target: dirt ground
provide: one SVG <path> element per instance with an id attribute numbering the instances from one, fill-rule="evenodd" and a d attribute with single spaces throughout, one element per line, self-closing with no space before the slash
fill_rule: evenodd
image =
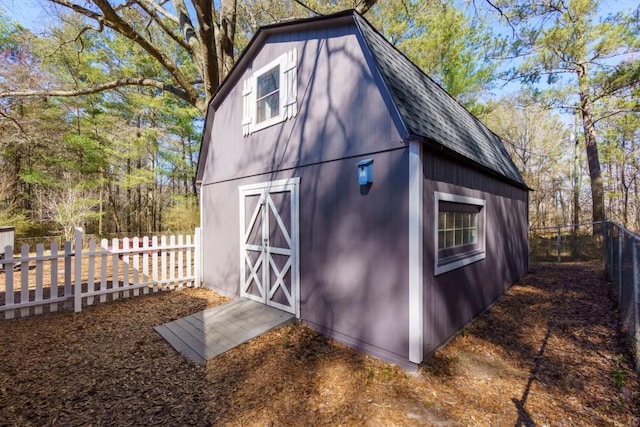
<path id="1" fill-rule="evenodd" d="M 536 264 L 533 271 L 507 292 L 496 304 L 425 362 L 417 376 L 357 352 L 317 334 L 301 324 L 279 329 L 243 345 L 203 365 L 193 364 L 178 354 L 153 331 L 154 326 L 224 302 L 224 298 L 206 289 L 191 289 L 127 299 L 88 308 L 79 314 L 61 313 L 0 322 L 0 425 L 331 425 L 554 426 L 638 426 L 639 383 L 623 340 L 617 329 L 616 312 L 597 264 Z"/>

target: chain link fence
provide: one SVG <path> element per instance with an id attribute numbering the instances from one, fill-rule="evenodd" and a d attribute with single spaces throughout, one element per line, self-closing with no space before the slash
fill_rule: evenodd
<path id="1" fill-rule="evenodd" d="M 636 362 L 636 371 L 640 372 L 640 308 L 638 295 L 640 284 L 640 262 L 639 253 L 640 237 L 618 224 L 611 222 L 603 222 L 551 227 L 539 227 L 530 229 L 530 258 L 532 262 L 542 262 L 546 261 L 557 262 L 602 260 L 605 277 L 610 281 L 613 295 L 618 305 L 622 327 L 631 342 Z"/>

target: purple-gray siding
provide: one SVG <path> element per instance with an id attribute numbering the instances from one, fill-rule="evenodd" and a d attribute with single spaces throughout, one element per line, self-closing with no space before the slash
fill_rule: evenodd
<path id="1" fill-rule="evenodd" d="M 206 168 L 203 172 L 202 183 L 206 184 L 345 158 L 404 146 L 390 112 L 390 101 L 383 98 L 378 87 L 380 78 L 370 70 L 358 40 L 354 35 L 355 26 L 351 25 L 271 37 L 248 67 L 231 83 L 235 83 L 226 96 L 216 98 L 211 106 L 216 112 L 208 118 L 212 121 L 212 143 L 206 156 Z M 242 82 L 256 70 L 295 47 L 298 53 L 298 116 L 242 138 Z"/>
<path id="2" fill-rule="evenodd" d="M 409 365 L 409 159 L 407 134 L 374 63 L 354 24 L 270 34 L 263 45 L 255 46 L 255 56 L 241 58 L 241 67 L 234 72 L 210 105 L 204 138 L 212 142 L 201 156 L 204 167 L 198 172 L 201 188 L 203 259 L 203 283 L 228 295 L 240 295 L 240 239 L 239 186 L 296 177 L 300 178 L 299 190 L 300 318 L 312 327 L 357 348 L 405 366 Z M 528 255 L 527 228 L 527 191 L 474 168 L 431 152 L 426 144 L 423 151 L 424 297 L 424 346 L 425 356 L 499 296 L 526 271 Z M 486 199 L 487 258 L 458 270 L 434 276 L 434 191 Z M 256 70 L 295 47 L 298 53 L 298 117 L 242 137 L 242 83 Z M 368 191 L 361 190 L 356 178 L 356 163 L 364 158 L 373 158 L 374 182 Z"/>
<path id="3" fill-rule="evenodd" d="M 424 350 L 427 355 L 499 297 L 528 270 L 528 192 L 425 149 L 423 160 L 425 179 L 423 188 L 424 214 L 424 280 L 425 284 L 424 301 Z M 435 191 L 444 192 L 486 200 L 486 259 L 434 277 L 434 239 Z"/>
<path id="4" fill-rule="evenodd" d="M 201 190 L 204 266 L 203 279 L 206 284 L 228 294 L 238 295 L 240 279 L 239 255 L 240 251 L 238 186 L 300 176 L 300 315 L 309 325 L 348 344 L 384 358 L 400 362 L 408 358 L 408 248 L 407 244 L 408 174 L 407 148 L 398 132 L 390 111 L 390 103 L 380 92 L 377 77 L 371 71 L 351 25 L 297 34 L 291 38 L 270 38 L 221 103 L 213 104 L 210 151 L 208 155 Z M 298 117 L 244 137 L 242 135 L 242 81 L 273 58 L 296 47 L 298 51 Z M 368 194 L 361 194 L 357 179 L 356 163 L 364 158 L 374 158 L 374 183 Z"/>
<path id="5" fill-rule="evenodd" d="M 300 176 L 300 317 L 313 327 L 351 345 L 386 359 L 400 363 L 408 358 L 408 229 L 407 222 L 408 200 L 406 191 L 408 176 L 407 149 L 399 149 L 373 155 L 376 177 L 368 194 L 361 194 L 355 175 L 357 157 L 302 167 L 293 170 L 230 181 L 202 187 L 202 201 L 205 214 L 203 220 L 203 279 L 206 284 L 226 294 L 237 296 L 239 291 L 239 221 L 238 185 Z"/>

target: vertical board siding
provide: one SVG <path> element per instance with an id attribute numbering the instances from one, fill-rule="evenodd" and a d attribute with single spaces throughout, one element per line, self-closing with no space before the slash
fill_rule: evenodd
<path id="1" fill-rule="evenodd" d="M 380 92 L 377 83 L 377 72 L 371 68 L 361 49 L 354 24 L 301 32 L 292 35 L 291 42 L 271 37 L 225 96 L 217 97 L 211 107 L 216 113 L 207 115 L 212 122 L 207 153 L 202 155 L 206 158 L 206 165 L 202 173 L 202 184 L 214 183 L 304 166 L 402 147 L 404 143 L 398 133 L 387 101 Z M 252 76 L 253 72 L 294 48 L 298 51 L 297 79 L 298 83 L 298 113 L 296 117 L 243 137 L 242 132 L 243 82 Z"/>
<path id="2" fill-rule="evenodd" d="M 174 251 L 170 251 L 169 256 L 169 282 L 172 289 L 174 285 L 173 285 L 175 277 L 175 253 Z M 171 246 L 175 246 L 176 242 L 175 241 L 175 236 L 171 235 L 173 236 L 170 236 L 170 240 L 169 245 Z"/>
<path id="3" fill-rule="evenodd" d="M 5 305 L 10 307 L 14 305 L 14 297 L 13 274 L 13 246 L 5 246 L 5 259 L 6 263 L 2 266 L 5 273 Z M 14 316 L 14 311 L 11 309 L 5 312 L 5 319 L 12 319 Z"/>
<path id="4" fill-rule="evenodd" d="M 486 242 L 486 258 L 482 260 L 437 276 L 434 275 L 435 233 L 432 220 L 424 224 L 424 271 L 425 293 L 424 297 L 425 313 L 424 325 L 425 331 L 424 352 L 429 354 L 473 318 L 484 310 L 500 296 L 527 271 L 528 259 L 528 192 L 520 188 L 435 153 L 427 151 L 424 160 L 425 177 L 423 193 L 425 218 L 432 218 L 435 214 L 435 192 L 437 191 L 485 200 L 486 218 L 485 230 Z"/>
<path id="5" fill-rule="evenodd" d="M 217 239 L 204 239 L 203 250 L 206 258 L 203 264 L 204 284 L 225 295 L 239 296 L 241 263 L 239 233 L 242 215 L 238 201 L 238 186 L 296 177 L 300 177 L 299 206 L 300 318 L 312 327 L 348 344 L 397 363 L 408 358 L 409 347 L 408 240 L 408 148 L 366 155 L 374 159 L 374 183 L 368 190 L 361 189 L 357 180 L 357 162 L 364 157 L 349 158 L 296 169 L 204 186 L 201 190 L 203 204 L 203 231 Z"/>
<path id="6" fill-rule="evenodd" d="M 14 256 L 12 246 L 7 246 L 5 257 L 1 262 L 4 271 L 0 278 L 0 318 L 13 319 L 18 311 L 20 317 L 39 314 L 58 311 L 61 302 L 79 312 L 85 306 L 148 293 L 150 289 L 174 289 L 186 286 L 198 286 L 196 275 L 199 269 L 194 253 L 200 253 L 195 244 L 199 232 L 197 228 L 195 241 L 189 236 L 177 236 L 163 237 L 158 245 L 158 240 L 155 236 L 150 247 L 148 237 L 138 238 L 113 239 L 110 246 L 106 238 L 99 242 L 90 239 L 83 250 L 84 237 L 80 229 L 76 232 L 72 251 L 72 242 L 65 242 L 63 251 L 59 251 L 57 243 L 52 243 L 48 254 L 42 243 L 35 245 L 35 253 L 30 253 L 30 245 L 22 245 L 19 257 Z M 17 291 L 15 284 L 16 271 L 20 278 Z M 159 252 L 165 256 L 158 257 Z M 158 281 L 159 276 L 164 279 Z"/>
<path id="7" fill-rule="evenodd" d="M 343 26 L 290 33 L 290 42 L 279 36 L 270 37 L 228 92 L 214 100 L 205 133 L 209 143 L 202 174 L 201 201 L 201 223 L 205 237 L 203 244 L 202 282 L 225 295 L 239 296 L 241 263 L 239 237 L 240 217 L 237 188 L 242 185 L 300 177 L 300 316 L 307 324 L 349 344 L 394 361 L 409 360 L 408 233 L 408 149 L 399 132 L 387 97 L 378 88 L 378 73 L 364 55 L 354 25 Z M 294 47 L 298 53 L 298 115 L 278 125 L 263 129 L 246 137 L 242 136 L 242 83 L 256 70 Z M 370 188 L 359 188 L 356 161 L 374 157 L 374 182 Z"/>
<path id="8" fill-rule="evenodd" d="M 495 177 L 437 153 L 427 150 L 423 163 L 425 180 L 429 180 L 453 184 L 458 186 L 476 190 L 511 199 L 522 201 L 528 200 L 528 191 L 508 183 L 501 179 Z"/>
<path id="9" fill-rule="evenodd" d="M 119 252 L 113 252 L 112 259 L 112 289 L 116 289 L 120 287 L 119 272 Z M 119 243 L 117 238 L 112 239 L 112 248 L 119 248 Z M 119 292 L 113 292 L 112 297 L 114 300 L 119 299 Z"/>
<path id="10" fill-rule="evenodd" d="M 50 293 L 51 299 L 59 297 L 58 288 L 58 243 L 54 241 L 51 245 L 50 252 L 51 256 L 50 277 L 51 289 Z M 58 309 L 58 302 L 52 302 L 49 307 L 50 312 L 56 312 Z"/>
<path id="11" fill-rule="evenodd" d="M 75 253 L 74 256 L 74 278 L 75 276 L 74 285 L 74 312 L 81 312 L 82 302 L 82 244 L 83 246 L 82 230 L 77 227 L 75 231 L 74 246 Z"/>
<path id="12" fill-rule="evenodd" d="M 122 254 L 122 270 L 123 274 L 122 287 L 124 290 L 124 292 L 121 292 L 121 296 L 125 299 L 129 297 L 129 290 L 128 292 L 129 284 L 129 252 Z M 123 250 L 126 248 L 131 248 L 129 238 L 123 238 Z"/>
<path id="13" fill-rule="evenodd" d="M 158 283 L 158 252 L 153 250 L 152 257 L 152 275 L 153 289 L 155 293 L 159 290 Z M 157 236 L 152 236 L 152 246 L 157 248 L 158 244 L 158 240 Z"/>
<path id="14" fill-rule="evenodd" d="M 101 273 L 100 286 L 99 290 L 102 291 L 107 289 L 107 279 L 108 245 L 108 239 L 101 239 L 101 254 L 100 258 L 101 262 Z M 100 297 L 100 302 L 102 303 L 106 301 L 106 294 L 101 293 Z"/>
<path id="15" fill-rule="evenodd" d="M 71 298 L 73 294 L 72 295 L 71 276 L 71 264 L 72 252 L 71 243 L 72 242 L 68 241 L 64 243 L 64 275 L 65 279 L 64 290 L 64 298 Z"/>
<path id="16" fill-rule="evenodd" d="M 23 317 L 29 315 L 29 307 L 24 303 L 28 303 L 30 298 L 29 295 L 28 272 L 29 274 L 29 246 L 25 244 L 21 249 L 21 258 L 25 261 L 22 261 L 20 272 L 21 282 L 20 303 L 26 306 L 21 309 L 21 316 Z"/>
<path id="17" fill-rule="evenodd" d="M 44 244 L 40 243 L 36 245 L 36 281 L 35 298 L 35 302 L 41 303 L 43 299 L 43 289 L 42 285 L 43 279 L 43 268 Z M 35 314 L 42 314 L 42 305 L 38 305 L 34 307 Z"/>
<path id="18" fill-rule="evenodd" d="M 162 251 L 160 254 L 161 279 L 162 286 L 161 290 L 167 290 L 167 255 L 166 251 Z M 161 241 L 160 245 L 164 247 L 167 246 L 166 236 L 161 236 Z"/>
<path id="19" fill-rule="evenodd" d="M 139 271 L 140 267 L 139 262 L 140 253 L 134 253 L 133 258 L 133 281 L 134 285 L 141 283 L 139 279 Z M 133 244 L 133 248 L 136 249 L 140 247 L 140 241 L 138 237 L 134 237 Z M 139 296 L 139 290 L 140 289 L 136 288 L 132 291 L 134 296 Z"/>
<path id="20" fill-rule="evenodd" d="M 87 292 L 90 293 L 94 292 L 95 288 L 95 269 L 96 260 L 95 256 L 96 252 L 96 243 L 94 239 L 89 242 L 89 262 L 88 271 L 87 288 Z M 93 305 L 94 297 L 87 297 L 87 305 Z"/>
<path id="21" fill-rule="evenodd" d="M 144 251 L 142 255 L 142 280 L 145 284 L 149 282 L 149 239 L 146 235 L 143 239 L 143 247 Z M 143 290 L 143 294 L 148 294 L 150 289 L 146 286 Z M 188 252 L 192 249 L 188 248 L 187 250 Z"/>

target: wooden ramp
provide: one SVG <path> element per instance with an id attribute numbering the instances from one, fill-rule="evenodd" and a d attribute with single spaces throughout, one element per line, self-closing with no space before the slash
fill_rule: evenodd
<path id="1" fill-rule="evenodd" d="M 223 353 L 266 332 L 296 322 L 295 316 L 272 307 L 250 300 L 241 298 L 153 328 L 180 353 L 196 363 L 202 363 Z"/>

